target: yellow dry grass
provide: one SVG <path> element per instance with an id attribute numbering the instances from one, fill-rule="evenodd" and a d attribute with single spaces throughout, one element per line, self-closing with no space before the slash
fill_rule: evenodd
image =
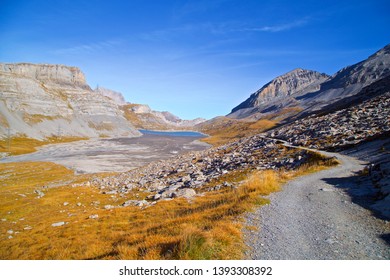
<path id="1" fill-rule="evenodd" d="M 9 126 L 9 124 L 5 116 L 0 112 L 0 125 L 6 128 L 10 127 Z"/>
<path id="2" fill-rule="evenodd" d="M 287 107 L 280 110 L 280 111 L 276 113 L 270 114 L 267 117 L 268 119 L 273 120 L 279 122 L 283 120 L 296 115 L 302 111 L 303 111 L 303 108 L 299 107 Z"/>
<path id="3" fill-rule="evenodd" d="M 282 182 L 310 170 L 310 165 L 295 173 L 269 170 L 234 172 L 211 182 L 202 189 L 206 189 L 225 182 L 231 183 L 232 187 L 226 187 L 216 191 L 206 192 L 192 200 L 178 199 L 160 202 L 153 206 L 143 209 L 136 207 L 124 207 L 107 210 L 104 205 L 120 205 L 125 201 L 137 197 L 141 199 L 147 195 L 143 190 L 136 189 L 132 192 L 123 196 L 102 194 L 97 188 L 76 184 L 90 179 L 90 175 L 74 176 L 70 170 L 52 163 L 10 163 L 0 165 L 0 259 L 241 259 L 245 247 L 242 240 L 243 214 L 259 206 L 268 202 L 263 196 L 278 190 Z M 38 189 L 46 194 L 40 198 L 33 192 Z M 52 228 L 51 224 L 62 221 L 67 224 Z M 97 219 L 88 218 L 92 215 L 98 215 Z"/>
<path id="4" fill-rule="evenodd" d="M 88 126 L 94 129 L 99 130 L 113 131 L 115 127 L 113 123 L 109 122 L 103 122 L 95 123 L 91 121 L 88 124 Z"/>
<path id="5" fill-rule="evenodd" d="M 211 136 L 200 140 L 205 142 L 214 146 L 222 145 L 232 141 L 259 133 L 263 132 L 273 127 L 277 124 L 275 121 L 264 119 L 259 120 L 255 122 L 251 122 L 233 119 L 225 117 L 220 117 L 212 122 L 201 125 L 200 130 Z"/>
<path id="6" fill-rule="evenodd" d="M 262 131 L 264 131 L 270 129 L 276 125 L 276 122 L 271 120 L 265 119 L 261 119 L 249 125 L 249 128 L 253 130 Z"/>
<path id="7" fill-rule="evenodd" d="M 8 153 L 11 155 L 17 155 L 35 152 L 37 147 L 44 146 L 42 145 L 61 143 L 77 141 L 84 140 L 88 138 L 78 137 L 50 137 L 44 140 L 39 140 L 31 138 L 20 136 L 22 137 L 12 137 L 9 140 L 5 138 L 0 139 L 0 153 L 3 152 Z"/>
<path id="8" fill-rule="evenodd" d="M 39 123 L 44 121 L 45 120 L 53 120 L 57 118 L 59 118 L 59 116 L 48 116 L 40 114 L 24 114 L 23 117 L 23 119 L 26 123 L 31 125 Z"/>
<path id="9" fill-rule="evenodd" d="M 4 220 L 0 224 L 0 259 L 236 259 L 241 257 L 243 246 L 241 239 L 241 226 L 239 216 L 252 207 L 267 202 L 258 195 L 268 193 L 263 187 L 275 184 L 273 171 L 267 172 L 255 179 L 251 176 L 248 181 L 235 188 L 231 188 L 215 192 L 211 192 L 197 198 L 190 202 L 184 199 L 161 202 L 154 206 L 142 210 L 137 207 L 118 208 L 109 210 L 104 209 L 104 205 L 119 205 L 128 199 L 132 199 L 136 194 L 131 194 L 132 197 L 114 197 L 102 194 L 94 187 L 73 187 L 65 181 L 75 181 L 72 172 L 63 167 L 50 163 L 13 163 L 0 165 L 0 175 L 2 179 L 0 191 L 0 218 Z M 67 223 L 61 227 L 52 227 L 51 224 L 62 221 Z M 43 191 L 46 195 L 38 199 L 35 189 Z M 99 215 L 99 219 L 89 219 L 89 215 Z M 61 185 L 56 187 L 42 188 L 51 185 Z M 10 229 L 14 234 L 7 234 Z"/>

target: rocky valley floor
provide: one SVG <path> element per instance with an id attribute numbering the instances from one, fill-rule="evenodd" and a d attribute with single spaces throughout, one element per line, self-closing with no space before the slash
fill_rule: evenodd
<path id="1" fill-rule="evenodd" d="M 45 147 L 48 154 L 73 164 L 78 157 L 90 157 L 89 162 L 81 162 L 84 167 L 95 168 L 94 161 L 105 166 L 117 162 L 112 167 L 120 167 L 126 161 L 141 159 L 141 166 L 135 168 L 125 164 L 126 172 L 114 174 L 81 174 L 74 179 L 73 171 L 46 163 L 10 162 L 0 166 L 0 175 L 3 181 L 0 213 L 1 219 L 0 230 L 3 234 L 0 240 L 2 258 L 31 259 L 41 258 L 60 259 L 165 259 L 180 258 L 199 259 L 240 258 L 240 217 L 255 205 L 263 205 L 267 201 L 262 197 L 271 191 L 258 190 L 249 184 L 252 174 L 260 174 L 255 186 L 275 185 L 294 176 L 302 169 L 307 173 L 311 166 L 325 166 L 334 164 L 334 160 L 318 153 L 286 144 L 279 140 L 269 138 L 263 133 L 208 149 L 190 139 L 177 138 L 172 142 L 165 138 L 157 137 L 126 139 L 106 139 L 93 142 L 81 142 Z M 352 157 L 365 157 L 375 154 L 366 147 L 360 153 L 358 148 L 347 157 L 337 154 L 324 154 L 331 157 L 336 156 L 343 163 L 338 167 L 300 178 L 287 184 L 283 191 L 270 197 L 271 203 L 249 217 L 248 245 L 254 249 L 246 256 L 250 258 L 295 259 L 390 259 L 386 238 L 389 233 L 389 224 L 374 217 L 357 196 L 367 195 L 361 188 L 354 188 L 354 181 L 362 180 L 354 172 L 362 170 L 365 165 Z M 39 160 L 40 151 L 34 154 L 8 158 L 24 161 L 31 157 Z M 80 173 L 85 173 L 89 170 L 71 166 Z M 148 149 L 139 148 L 148 143 Z M 235 247 L 233 254 L 227 252 Z M 221 244 L 231 244 L 220 248 Z M 159 154 L 159 158 L 150 156 Z M 350 197 L 352 191 L 356 197 Z M 259 226 L 258 232 L 253 226 Z"/>
<path id="2" fill-rule="evenodd" d="M 77 173 L 122 172 L 137 168 L 154 161 L 165 159 L 190 151 L 204 150 L 210 146 L 208 144 L 198 141 L 196 137 L 188 137 L 166 136 L 146 134 L 140 137 L 130 138 L 96 139 L 86 140 L 62 144 L 47 145 L 40 148 L 37 152 L 28 154 L 0 159 L 0 163 L 14 162 L 41 161 L 47 161 L 56 163 L 72 169 Z"/>
<path id="3" fill-rule="evenodd" d="M 258 135 L 217 147 L 201 151 L 193 151 L 147 164 L 129 171 L 116 174 L 81 174 L 74 176 L 73 171 L 53 163 L 43 162 L 13 162 L 0 164 L 2 182 L 0 206 L 1 258 L 8 259 L 169 259 L 175 258 L 206 259 L 240 258 L 240 215 L 255 205 L 262 205 L 265 201 L 260 195 L 267 194 L 278 186 L 278 174 L 285 174 L 310 162 L 328 162 L 309 152 L 284 146 L 276 141 Z M 256 173 L 256 185 L 243 186 L 252 173 Z M 269 186 L 269 190 L 262 190 L 263 186 Z"/>

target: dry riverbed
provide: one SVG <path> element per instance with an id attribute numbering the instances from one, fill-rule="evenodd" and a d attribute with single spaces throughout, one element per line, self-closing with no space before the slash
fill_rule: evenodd
<path id="1" fill-rule="evenodd" d="M 38 161 L 47 161 L 56 163 L 72 169 L 77 173 L 120 172 L 127 171 L 144 165 L 151 162 L 168 158 L 191 151 L 199 151 L 211 147 L 207 144 L 199 141 L 197 137 L 183 137 L 146 134 L 140 137 L 134 138 L 94 139 L 68 143 L 48 145 L 42 147 L 36 152 L 18 156 L 14 156 L 1 159 L 0 163 L 15 162 Z"/>

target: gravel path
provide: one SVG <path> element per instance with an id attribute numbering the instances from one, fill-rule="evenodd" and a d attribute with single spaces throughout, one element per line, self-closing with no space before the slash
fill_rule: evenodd
<path id="1" fill-rule="evenodd" d="M 390 247 L 389 243 L 390 223 L 374 217 L 372 212 L 352 202 L 350 196 L 344 191 L 359 187 L 359 178 L 353 173 L 363 168 L 363 163 L 354 158 L 339 154 L 323 153 L 328 155 L 335 156 L 341 161 L 341 165 L 331 169 L 300 177 L 287 183 L 281 192 L 270 195 L 271 203 L 248 215 L 247 220 L 247 225 L 258 226 L 259 230 L 248 230 L 244 233 L 246 242 L 250 249 L 245 256 L 249 259 L 285 259 L 289 260 L 322 259 L 390 259 Z"/>

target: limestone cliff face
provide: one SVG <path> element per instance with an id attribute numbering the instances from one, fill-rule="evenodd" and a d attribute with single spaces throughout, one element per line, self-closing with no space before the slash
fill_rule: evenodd
<path id="1" fill-rule="evenodd" d="M 43 82 L 48 83 L 63 84 L 71 86 L 77 86 L 82 87 L 89 88 L 84 75 L 79 68 L 75 67 L 70 67 L 62 65 L 39 64 L 21 63 L 16 63 L 14 64 L 0 64 L 0 71 L 3 73 L 8 73 L 12 75 L 33 79 Z"/>
<path id="2" fill-rule="evenodd" d="M 0 137 L 5 135 L 9 127 L 12 135 L 24 135 L 29 137 L 41 139 L 50 136 L 81 136 L 91 137 L 106 136 L 136 136 L 141 135 L 124 117 L 119 105 L 109 98 L 92 90 L 86 82 L 85 76 L 79 68 L 60 65 L 17 63 L 19 64 L 0 64 L 0 118 L 2 122 L 0 129 Z"/>

